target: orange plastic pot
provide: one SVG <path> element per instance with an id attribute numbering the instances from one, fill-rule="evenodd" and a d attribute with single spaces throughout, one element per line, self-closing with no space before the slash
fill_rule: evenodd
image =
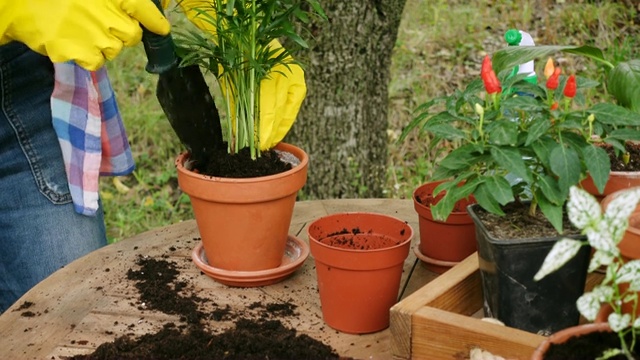
<path id="1" fill-rule="evenodd" d="M 376 332 L 389 327 L 390 308 L 396 303 L 404 264 L 409 252 L 414 231 L 406 222 L 390 216 L 372 213 L 355 212 L 333 214 L 316 220 L 309 225 L 308 232 L 311 253 L 315 260 L 319 293 L 324 321 L 331 327 L 342 332 L 358 334 Z"/>
<path id="2" fill-rule="evenodd" d="M 418 213 L 419 219 L 420 240 L 418 256 L 429 270 L 438 273 L 442 273 L 466 258 L 477 250 L 475 224 L 467 212 L 466 207 L 476 201 L 463 199 L 457 202 L 452 213 L 445 221 L 434 220 L 430 207 L 436 204 L 444 194 L 439 194 L 437 198 L 433 199 L 433 191 L 442 181 L 427 183 L 417 188 L 413 194 L 414 209 Z"/>
<path id="3" fill-rule="evenodd" d="M 195 217 L 209 265 L 220 269 L 242 271 L 256 271 L 270 269 L 280 266 L 284 253 L 297 192 L 305 185 L 307 174 L 308 156 L 302 149 L 289 144 L 280 143 L 275 149 L 293 154 L 300 160 L 300 164 L 283 173 L 262 177 L 241 179 L 204 176 L 187 169 L 184 164 L 189 155 L 185 152 L 176 159 L 179 187 L 190 197 Z"/>

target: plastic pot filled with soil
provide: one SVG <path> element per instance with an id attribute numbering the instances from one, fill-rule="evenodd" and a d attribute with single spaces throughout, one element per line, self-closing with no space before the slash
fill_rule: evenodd
<path id="1" fill-rule="evenodd" d="M 388 327 L 390 309 L 397 301 L 404 262 L 408 256 L 414 231 L 405 221 L 389 216 L 372 213 L 355 212 L 332 214 L 316 220 L 309 225 L 308 232 L 311 253 L 315 261 L 323 318 L 328 325 L 337 330 L 348 333 L 370 333 L 382 330 Z"/>

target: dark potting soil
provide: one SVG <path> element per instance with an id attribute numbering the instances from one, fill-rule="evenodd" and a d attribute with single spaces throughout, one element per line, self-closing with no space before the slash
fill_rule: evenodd
<path id="1" fill-rule="evenodd" d="M 228 305 L 205 314 L 198 309 L 198 304 L 209 301 L 193 295 L 183 295 L 188 284 L 178 279 L 179 271 L 175 263 L 167 260 L 140 256 L 136 262 L 138 269 L 130 269 L 127 274 L 128 279 L 134 281 L 140 296 L 139 303 L 144 305 L 144 309 L 161 311 L 168 314 L 178 315 L 184 324 L 167 323 L 159 332 L 146 334 L 136 338 L 130 335 L 124 335 L 117 338 L 112 342 L 102 344 L 91 354 L 74 356 L 68 359 L 102 360 L 113 359 L 289 359 L 349 359 L 340 357 L 331 347 L 304 334 L 297 334 L 295 329 L 288 328 L 277 318 L 296 315 L 296 305 L 289 303 L 277 303 L 265 304 L 256 301 L 247 307 L 247 312 L 262 309 L 257 315 L 234 314 Z M 204 325 L 205 320 L 234 320 L 234 326 L 223 332 L 214 334 L 207 331 Z"/>
<path id="2" fill-rule="evenodd" d="M 497 239 L 534 238 L 554 237 L 559 235 L 556 230 L 539 209 L 534 216 L 529 214 L 529 204 L 514 202 L 506 205 L 503 209 L 506 215 L 502 216 L 493 214 L 477 206 L 474 210 L 490 234 Z M 563 221 L 563 231 L 561 235 L 565 236 L 574 235 L 579 235 L 581 231 L 573 227 L 565 214 Z"/>
<path id="3" fill-rule="evenodd" d="M 389 248 L 400 244 L 400 241 L 395 239 L 377 234 L 373 234 L 372 229 L 364 232 L 359 228 L 357 227 L 350 230 L 345 228 L 340 231 L 328 234 L 326 237 L 319 240 L 322 243 L 329 246 L 345 249 L 356 250 L 369 250 Z M 400 231 L 400 235 L 404 235 L 405 230 L 404 229 Z"/>
<path id="4" fill-rule="evenodd" d="M 611 163 L 611 171 L 640 171 L 640 144 L 632 143 L 627 143 L 625 147 L 630 157 L 628 163 L 624 163 L 622 156 L 617 156 L 614 151 L 612 147 L 606 147 Z"/>
<path id="5" fill-rule="evenodd" d="M 568 341 L 562 344 L 552 344 L 545 355 L 544 359 L 549 360 L 593 360 L 602 355 L 603 351 L 620 347 L 620 343 L 616 333 L 608 332 L 594 332 L 569 339 Z M 627 358 L 623 356 L 619 355 L 608 359 L 623 360 Z M 640 359 L 638 355 L 634 353 L 634 359 Z"/>
<path id="6" fill-rule="evenodd" d="M 249 148 L 242 149 L 237 153 L 232 155 L 228 153 L 225 146 L 223 149 L 213 149 L 206 164 L 194 164 L 194 171 L 204 175 L 231 178 L 248 178 L 272 175 L 287 171 L 292 168 L 291 164 L 282 160 L 276 151 L 272 149 L 270 150 L 261 152 L 261 156 L 254 160 L 250 158 Z"/>

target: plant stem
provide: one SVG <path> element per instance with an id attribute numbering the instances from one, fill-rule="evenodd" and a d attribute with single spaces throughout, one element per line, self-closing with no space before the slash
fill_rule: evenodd
<path id="1" fill-rule="evenodd" d="M 537 209 L 537 202 L 534 197 L 534 199 L 532 199 L 529 208 L 529 215 L 531 216 L 535 216 Z M 533 193 L 533 188 L 532 191 Z"/>
<path id="2" fill-rule="evenodd" d="M 249 122 L 248 121 L 249 127 L 248 132 L 251 157 L 254 160 L 259 157 L 259 136 L 256 136 L 256 131 L 255 127 L 259 128 L 259 110 L 256 111 L 255 106 L 256 90 L 255 67 L 251 66 L 249 76 L 249 82 L 250 102 L 248 108 L 249 112 L 248 116 Z M 250 61 L 256 61 L 256 16 L 255 7 L 256 5 L 255 0 L 252 0 L 251 4 L 252 10 L 251 14 L 250 41 Z M 258 147 L 256 150 L 255 146 Z"/>

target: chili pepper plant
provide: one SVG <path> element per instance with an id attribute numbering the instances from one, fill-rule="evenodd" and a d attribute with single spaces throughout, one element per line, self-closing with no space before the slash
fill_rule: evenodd
<path id="1" fill-rule="evenodd" d="M 601 49 L 591 46 L 511 46 L 500 50 L 494 54 L 493 61 L 496 71 L 500 71 L 536 59 L 544 59 L 558 52 L 562 52 L 578 56 L 582 56 L 592 60 L 601 65 L 605 71 L 605 81 L 606 89 L 614 98 L 617 103 L 640 114 L 640 59 L 631 59 L 614 63 L 606 59 Z"/>
<path id="2" fill-rule="evenodd" d="M 577 301 L 577 309 L 587 320 L 594 321 L 603 303 L 609 305 L 612 310 L 607 319 L 611 329 L 618 334 L 620 348 L 608 350 L 598 358 L 605 359 L 621 354 L 628 359 L 633 359 L 632 353 L 637 339 L 637 334 L 640 329 L 640 319 L 636 317 L 635 309 L 638 305 L 638 291 L 640 291 L 640 260 L 625 261 L 617 245 L 622 239 L 629 222 L 629 217 L 640 200 L 640 189 L 634 188 L 625 191 L 610 202 L 604 214 L 598 201 L 586 191 L 574 186 L 570 191 L 570 196 L 567 206 L 568 218 L 587 237 L 586 241 L 564 238 L 555 243 L 534 279 L 538 281 L 562 267 L 577 254 L 582 246 L 591 246 L 595 251 L 591 259 L 588 272 L 592 272 L 603 267 L 607 270 L 602 282 L 594 287 L 592 291 L 584 293 Z M 634 311 L 626 314 L 621 306 L 625 302 L 634 303 Z M 621 284 L 628 284 L 625 289 Z"/>
<path id="3" fill-rule="evenodd" d="M 605 150 L 595 145 L 597 141 L 640 139 L 640 132 L 628 129 L 627 125 L 633 124 L 637 116 L 629 110 L 614 103 L 589 104 L 582 91 L 598 86 L 598 82 L 571 74 L 567 74 L 551 63 L 541 81 L 534 83 L 525 80 L 523 75 L 512 75 L 509 68 L 496 73 L 488 55 L 482 63 L 480 78 L 475 79 L 462 90 L 430 100 L 416 108 L 416 115 L 404 130 L 400 140 L 415 128 L 430 133 L 435 143 L 453 142 L 461 145 L 446 154 L 435 169 L 432 181 L 447 180 L 435 189 L 435 193 L 446 191 L 445 196 L 431 209 L 436 219 L 445 220 L 453 210 L 455 202 L 473 195 L 479 206 L 494 214 L 504 215 L 504 205 L 516 202 L 527 205 L 531 216 L 540 210 L 560 234 L 563 227 L 563 209 L 571 187 L 577 184 L 589 174 L 600 191 L 604 186 L 610 173 L 610 160 Z"/>
<path id="4" fill-rule="evenodd" d="M 228 152 L 233 155 L 243 148 L 249 147 L 252 160 L 260 155 L 260 138 L 258 132 L 260 128 L 260 81 L 268 77 L 271 70 L 278 65 L 284 65 L 286 69 L 293 64 L 299 64 L 291 55 L 298 50 L 309 46 L 298 32 L 296 26 L 298 22 L 309 23 L 311 16 L 326 17 L 322 8 L 317 0 L 230 0 L 226 1 L 210 0 L 201 0 L 191 10 L 197 12 L 199 18 L 211 28 L 213 32 L 195 30 L 186 32 L 179 32 L 176 41 L 183 66 L 196 64 L 213 73 L 218 80 L 223 94 L 225 106 Z M 280 47 L 278 39 L 288 39 L 292 45 L 288 48 Z"/>

